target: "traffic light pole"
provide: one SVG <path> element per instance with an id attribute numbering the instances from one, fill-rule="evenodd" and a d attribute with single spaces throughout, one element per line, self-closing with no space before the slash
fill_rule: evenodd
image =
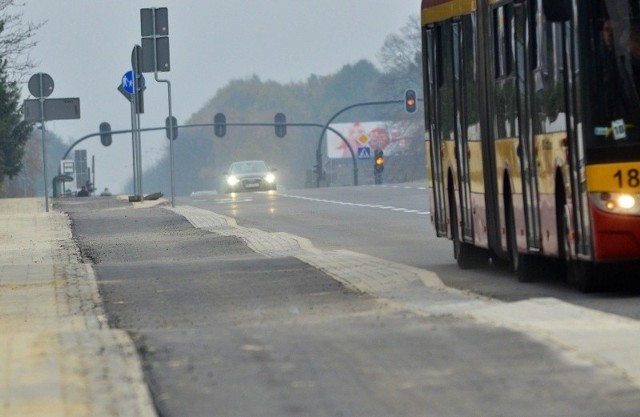
<path id="1" fill-rule="evenodd" d="M 314 123 L 293 123 L 287 122 L 285 125 L 295 127 L 318 127 L 331 131 L 340 137 L 343 142 L 347 145 L 351 155 L 354 167 L 353 171 L 354 185 L 358 186 L 358 171 L 355 153 L 345 137 L 338 131 L 333 128 L 320 124 Z M 92 133 L 84 136 L 72 143 L 62 157 L 61 160 L 66 159 L 69 154 L 77 145 L 86 140 L 107 133 L 113 135 L 132 133 L 133 129 L 119 130 L 106 132 L 106 131 Z M 228 126 L 239 126 L 274 127 L 282 123 L 224 123 Z M 208 127 L 215 127 L 215 123 L 204 123 L 202 124 L 196 124 L 178 125 L 177 128 Z M 138 127 L 137 131 L 141 132 L 165 130 L 167 126 L 163 127 L 142 128 Z M 134 164 L 136 163 L 134 157 Z M 174 186 L 172 181 L 172 187 Z"/>
<path id="2" fill-rule="evenodd" d="M 173 124 L 172 105 L 171 94 L 171 84 L 169 80 L 164 80 L 158 79 L 158 74 L 159 73 L 155 72 L 155 80 L 158 82 L 163 82 L 167 84 L 168 94 L 169 127 L 170 157 L 170 172 L 171 194 L 171 200 L 172 208 L 175 208 L 175 193 L 174 158 L 174 145 L 173 143 L 175 138 L 173 137 L 174 133 Z"/>
<path id="3" fill-rule="evenodd" d="M 316 185 L 318 189 L 320 186 L 320 182 L 323 171 L 322 168 L 322 152 L 321 148 L 323 139 L 327 130 L 330 130 L 337 133 L 334 129 L 330 128 L 330 124 L 340 115 L 345 112 L 356 107 L 361 107 L 379 105 L 393 104 L 404 103 L 404 100 L 385 100 L 387 101 L 364 102 L 352 104 L 340 110 L 331 117 L 323 127 L 320 135 L 316 152 L 316 161 L 318 168 L 318 174 L 316 180 Z M 348 144 L 354 161 L 354 166 L 357 166 L 353 152 L 346 139 L 339 134 L 344 142 Z M 356 173 L 358 168 L 353 168 Z"/>

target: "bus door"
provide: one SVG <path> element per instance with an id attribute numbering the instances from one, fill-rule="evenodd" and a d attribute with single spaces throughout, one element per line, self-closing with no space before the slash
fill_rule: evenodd
<path id="1" fill-rule="evenodd" d="M 465 63 L 463 58 L 466 54 L 463 53 L 464 43 L 463 36 L 470 36 L 462 31 L 462 25 L 460 21 L 455 21 L 452 26 L 454 93 L 455 125 L 456 154 L 458 174 L 460 210 L 463 223 L 462 234 L 462 240 L 473 243 L 473 228 L 471 194 L 471 178 L 469 164 L 469 160 L 468 133 L 466 127 L 465 101 L 464 96 L 466 89 L 464 83 L 464 66 L 472 63 Z"/>
<path id="2" fill-rule="evenodd" d="M 539 252 L 541 247 L 541 238 L 539 208 L 539 202 L 536 159 L 531 123 L 529 115 L 533 107 L 530 103 L 531 97 L 530 79 L 528 45 L 530 37 L 528 19 L 533 18 L 529 16 L 528 3 L 516 2 L 514 6 L 514 43 L 517 95 L 517 105 L 519 129 L 519 139 L 518 154 L 520 158 L 525 216 L 527 231 L 527 245 L 530 252 Z"/>
<path id="3" fill-rule="evenodd" d="M 441 65 L 442 55 L 441 51 L 442 45 L 441 26 L 426 29 L 424 36 L 425 52 L 427 56 L 424 60 L 425 65 L 427 98 L 428 101 L 426 127 L 431 140 L 431 169 L 434 198 L 431 204 L 434 220 L 434 226 L 438 237 L 447 236 L 446 211 L 446 202 L 444 173 L 442 161 L 442 150 L 444 145 L 438 123 L 440 116 L 440 107 L 441 103 L 439 92 L 440 86 L 442 82 L 440 73 L 437 69 Z"/>
<path id="4" fill-rule="evenodd" d="M 585 167 L 584 137 L 582 133 L 582 115 L 578 110 L 582 99 L 580 86 L 581 78 L 580 64 L 578 58 L 578 30 L 582 30 L 574 18 L 560 23 L 563 33 L 563 43 L 562 58 L 564 66 L 566 111 L 567 111 L 567 134 L 569 141 L 570 164 L 573 213 L 573 221 L 575 225 L 575 249 L 578 257 L 590 256 L 592 251 L 591 242 L 591 230 Z M 577 0 L 573 0 L 573 11 L 586 5 L 581 3 L 578 7 Z"/>

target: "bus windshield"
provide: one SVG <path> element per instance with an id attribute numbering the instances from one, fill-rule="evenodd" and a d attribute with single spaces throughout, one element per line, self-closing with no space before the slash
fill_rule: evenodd
<path id="1" fill-rule="evenodd" d="M 593 77 L 591 103 L 594 139 L 589 143 L 594 147 L 619 147 L 640 143 L 640 0 L 599 0 L 591 11 L 590 28 L 592 43 L 590 63 L 592 63 Z"/>

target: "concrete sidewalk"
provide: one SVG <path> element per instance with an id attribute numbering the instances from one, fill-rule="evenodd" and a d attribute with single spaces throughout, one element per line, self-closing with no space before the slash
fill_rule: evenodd
<path id="1" fill-rule="evenodd" d="M 68 416 L 157 416 L 145 383 L 137 353 L 129 335 L 123 331 L 108 328 L 91 266 L 81 263 L 77 248 L 72 240 L 68 218 L 62 213 L 52 210 L 46 213 L 43 199 L 0 199 L 0 415 L 16 417 L 29 416 L 46 417 Z"/>

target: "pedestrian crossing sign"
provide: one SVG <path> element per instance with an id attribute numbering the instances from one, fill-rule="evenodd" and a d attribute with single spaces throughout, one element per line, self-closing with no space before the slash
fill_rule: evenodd
<path id="1" fill-rule="evenodd" d="M 358 146 L 357 151 L 358 155 L 358 159 L 370 159 L 371 157 L 371 148 L 368 146 Z"/>

